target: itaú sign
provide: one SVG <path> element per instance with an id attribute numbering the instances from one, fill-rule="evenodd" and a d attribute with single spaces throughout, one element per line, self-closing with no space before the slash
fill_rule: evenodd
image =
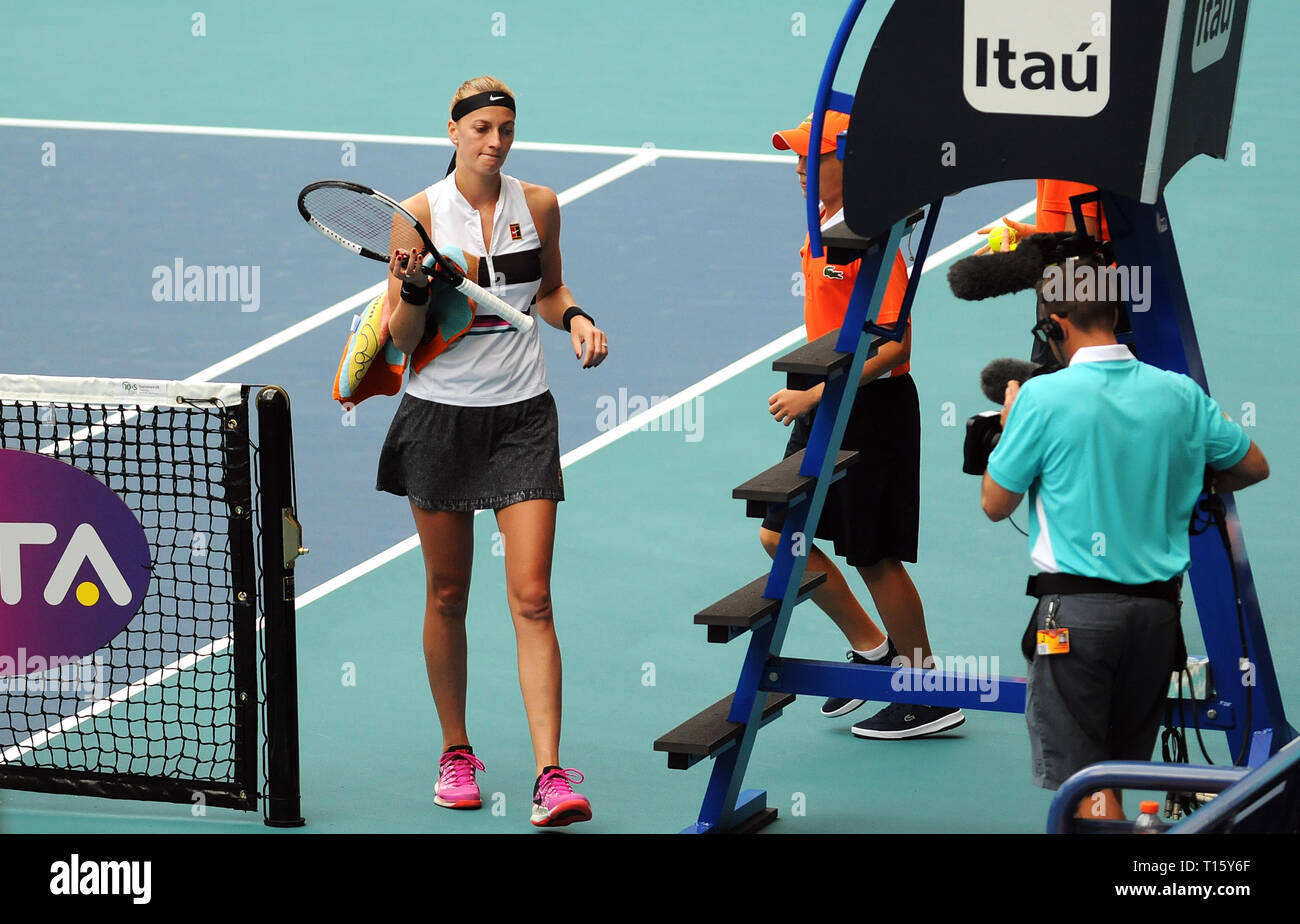
<path id="1" fill-rule="evenodd" d="M 1111 55 L 1111 0 L 965 0 L 963 30 L 963 93 L 969 105 L 981 112 L 1083 117 L 1090 117 L 1102 111 L 1110 100 Z"/>

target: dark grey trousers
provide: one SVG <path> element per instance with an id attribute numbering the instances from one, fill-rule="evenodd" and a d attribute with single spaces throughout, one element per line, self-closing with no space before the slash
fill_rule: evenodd
<path id="1" fill-rule="evenodd" d="M 1177 639 L 1179 612 L 1175 602 L 1114 594 L 1074 594 L 1042 596 L 1035 611 L 1036 628 L 1043 628 L 1049 604 L 1057 599 L 1056 625 L 1069 629 L 1070 651 L 1062 655 L 1036 655 L 1029 664 L 1026 711 L 1031 746 L 1033 783 L 1053 791 L 1072 774 L 1093 763 L 1109 760 L 1149 760 L 1163 719 Z"/>

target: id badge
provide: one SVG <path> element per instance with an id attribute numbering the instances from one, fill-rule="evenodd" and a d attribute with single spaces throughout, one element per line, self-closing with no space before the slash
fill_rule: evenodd
<path id="1" fill-rule="evenodd" d="M 1059 628 L 1043 629 L 1037 631 L 1037 647 L 1036 651 L 1038 655 L 1054 655 L 1068 653 L 1070 649 L 1069 642 L 1069 628 Z"/>

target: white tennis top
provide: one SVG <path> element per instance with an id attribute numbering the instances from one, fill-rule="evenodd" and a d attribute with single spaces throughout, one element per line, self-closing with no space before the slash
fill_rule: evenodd
<path id="1" fill-rule="evenodd" d="M 525 334 L 480 306 L 470 330 L 443 353 L 410 377 L 406 392 L 416 397 L 457 406 L 496 406 L 526 400 L 549 390 L 538 324 Z M 426 189 L 432 220 L 432 237 L 437 248 L 460 247 L 465 253 L 479 256 L 479 284 L 524 313 L 536 318 L 535 303 L 541 280 L 541 245 L 519 180 L 504 174 L 493 218 L 491 247 L 484 245 L 480 215 L 456 188 L 453 173 Z"/>

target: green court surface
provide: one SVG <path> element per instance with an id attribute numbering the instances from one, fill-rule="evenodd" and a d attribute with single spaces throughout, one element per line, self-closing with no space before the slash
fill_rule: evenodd
<path id="1" fill-rule="evenodd" d="M 204 3 L 206 36 L 193 36 L 192 10 L 160 1 L 116 6 L 82 3 L 5 10 L 0 117 L 392 134 L 439 134 L 449 92 L 465 76 L 498 71 L 528 104 L 530 141 L 767 153 L 770 130 L 806 114 L 843 3 L 589 4 L 574 0 L 516 5 L 392 3 L 381 16 L 350 3 Z M 567 464 L 555 556 L 553 597 L 565 668 L 563 764 L 584 772 L 595 818 L 574 833 L 670 833 L 695 821 L 710 765 L 670 772 L 653 739 L 734 689 L 745 640 L 710 646 L 691 614 L 766 571 L 767 560 L 732 488 L 779 459 L 786 434 L 766 413 L 767 397 L 783 385 L 766 356 L 694 398 L 659 430 L 632 431 Z M 519 688 L 496 529 L 490 512 L 477 517 L 474 580 L 469 603 L 469 728 L 483 761 L 484 811 L 451 813 L 431 803 L 440 740 L 420 647 L 425 578 L 419 552 L 413 549 L 321 596 L 304 586 L 298 620 L 304 830 L 317 833 L 519 833 L 527 831 L 533 764 Z M 1191 162 L 1166 192 L 1212 394 L 1270 457 L 1272 478 L 1238 497 L 1239 513 L 1284 701 L 1300 712 L 1300 629 L 1292 615 L 1300 426 L 1296 379 L 1300 320 L 1293 303 L 1300 280 L 1291 226 L 1300 187 L 1300 119 L 1292 102 L 1300 6 L 1255 0 L 1228 160 Z M 922 596 L 936 656 L 987 657 L 993 673 L 1023 675 L 1018 645 L 1030 602 L 1023 594 L 1028 542 L 1006 524 L 990 524 L 979 510 L 977 480 L 960 472 L 964 420 L 986 408 L 976 386 L 978 371 L 992 357 L 1026 353 L 1033 314 L 1022 297 L 975 304 L 956 301 L 936 265 L 927 267 L 915 308 L 912 371 L 921 395 L 923 460 L 920 561 L 909 570 Z M 781 818 L 767 833 L 1041 833 L 1051 795 L 1030 784 L 1028 738 L 1020 716 L 971 711 L 960 729 L 932 739 L 888 743 L 855 739 L 847 729 L 870 710 L 823 720 L 816 697 L 802 697 L 758 736 L 745 787 L 766 789 Z M 0 791 L 0 832 L 267 832 L 258 816 L 225 810 Z M 822 612 L 805 603 L 796 611 L 783 654 L 838 660 L 845 643 Z M 427 61 L 405 66 L 384 50 L 395 34 L 423 36 L 427 33 Z M 420 86 L 438 86 L 423 126 L 411 127 L 412 97 Z M 859 61 L 874 26 L 869 12 L 846 59 Z M 384 496 L 378 516 L 410 519 L 400 500 Z M 1183 612 L 1191 652 L 1201 645 L 1193 606 Z M 1206 735 L 1215 763 L 1230 762 L 1222 735 Z M 560 406 L 560 416 L 599 417 L 599 406 Z M 740 358 L 725 341 L 717 344 L 717 370 Z M 346 535 L 308 535 L 308 545 L 349 541 Z M 626 347 L 650 355 L 661 343 Z M 611 373 L 608 395 L 624 384 Z"/>
<path id="2" fill-rule="evenodd" d="M 740 646 L 709 646 L 689 618 L 695 610 L 766 570 L 755 527 L 728 490 L 779 453 L 785 433 L 762 413 L 777 378 L 763 363 L 694 399 L 693 429 L 633 432 L 568 467 L 556 552 L 554 602 L 566 667 L 564 761 L 583 770 L 596 815 L 585 831 L 667 833 L 694 820 L 707 769 L 671 773 L 649 747 L 654 738 L 731 689 L 739 666 Z M 532 763 L 514 667 L 514 646 L 490 513 L 477 519 L 475 581 L 470 600 L 471 734 L 489 770 L 480 779 L 491 809 L 471 814 L 437 810 L 429 797 L 438 739 L 419 646 L 423 577 L 417 550 L 301 609 L 299 636 L 304 810 L 315 832 L 517 832 L 526 829 Z M 976 712 L 953 734 L 910 742 L 869 742 L 851 737 L 847 720 L 822 719 L 815 699 L 805 696 L 760 734 L 746 784 L 766 788 L 783 818 L 770 832 L 1032 832 L 1041 831 L 1049 796 L 1028 784 L 1027 737 L 1019 716 Z M 986 523 L 975 502 L 975 480 L 958 472 L 960 428 L 942 426 L 944 397 L 956 397 L 962 415 L 971 402 L 961 377 L 942 368 L 957 355 L 920 347 L 913 363 L 925 409 L 921 562 L 911 571 L 924 599 L 936 655 L 987 656 L 1008 676 L 1022 673 L 1017 641 L 1028 601 L 1020 595 L 1026 542 L 1005 525 Z M 256 820 L 215 808 L 198 820 L 187 806 L 130 805 L 6 792 L 2 801 L 5 831 L 262 830 Z M 1274 482 L 1241 497 L 1242 512 L 1265 613 L 1285 612 L 1288 484 L 1275 475 Z M 798 609 L 784 652 L 796 657 L 837 658 L 842 643 L 824 615 L 807 604 Z M 915 337 L 930 343 L 943 322 L 968 309 L 926 281 Z M 1283 691 L 1296 689 L 1297 631 L 1276 617 L 1268 625 Z M 1260 425 L 1257 440 L 1270 447 L 1283 440 L 1283 427 Z M 1216 763 L 1226 757 L 1221 738 L 1209 737 Z M 962 323 L 975 351 L 983 339 Z M 1189 645 L 1196 650 L 1195 623 L 1188 617 Z"/>

